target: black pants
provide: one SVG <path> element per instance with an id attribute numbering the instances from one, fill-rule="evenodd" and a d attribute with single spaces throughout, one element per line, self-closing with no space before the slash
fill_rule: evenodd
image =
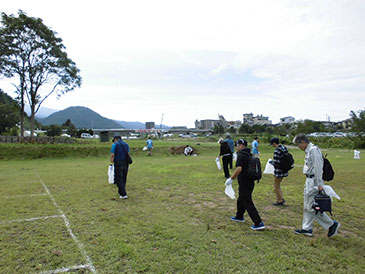
<path id="1" fill-rule="evenodd" d="M 236 218 L 242 219 L 246 210 L 247 210 L 248 213 L 251 219 L 254 223 L 255 225 L 259 225 L 261 221 L 261 219 L 257 210 L 252 200 L 252 194 L 254 187 L 254 181 L 239 181 L 239 196 L 237 200 L 237 209 Z"/>
<path id="2" fill-rule="evenodd" d="M 114 161 L 114 183 L 117 184 L 118 188 L 118 192 L 120 196 L 125 196 L 127 195 L 126 190 L 126 186 L 128 169 L 128 165 L 127 160 L 122 160 L 124 161 Z"/>
<path id="3" fill-rule="evenodd" d="M 230 159 L 230 163 L 229 161 L 230 167 L 231 170 L 233 167 L 233 153 L 230 153 L 230 157 L 229 155 Z"/>
<path id="4" fill-rule="evenodd" d="M 223 156 L 222 158 L 223 166 L 224 174 L 226 178 L 229 178 L 230 176 L 228 167 L 230 163 L 230 156 Z"/>

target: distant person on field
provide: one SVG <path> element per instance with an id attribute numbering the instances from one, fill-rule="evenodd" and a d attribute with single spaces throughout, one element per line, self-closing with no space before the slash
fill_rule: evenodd
<path id="1" fill-rule="evenodd" d="M 150 136 L 148 136 L 148 139 L 146 143 L 148 154 L 148 156 L 152 156 L 153 143 Z"/>
<path id="2" fill-rule="evenodd" d="M 259 156 L 259 139 L 256 135 L 256 137 L 254 137 L 254 139 L 252 143 L 252 152 L 253 156 L 258 158 Z"/>
<path id="3" fill-rule="evenodd" d="M 312 226 L 314 219 L 326 230 L 328 230 L 327 237 L 332 237 L 336 235 L 341 224 L 332 219 L 325 213 L 318 213 L 317 215 L 312 207 L 314 202 L 314 198 L 318 191 L 322 191 L 323 189 L 324 182 L 322 178 L 323 170 L 323 156 L 319 148 L 309 141 L 307 137 L 303 134 L 298 134 L 293 141 L 301 150 L 305 151 L 305 158 L 303 172 L 306 177 L 304 192 L 304 204 L 302 228 L 294 231 L 296 234 L 300 234 L 308 236 L 312 236 Z"/>
<path id="4" fill-rule="evenodd" d="M 287 148 L 283 145 L 280 144 L 279 138 L 275 137 L 270 140 L 270 145 L 274 147 L 275 148 L 273 156 L 273 160 L 271 163 L 274 167 L 274 190 L 276 195 L 276 199 L 277 201 L 272 205 L 277 206 L 284 206 L 286 202 L 283 196 L 281 188 L 281 183 L 283 179 L 283 178 L 288 176 L 288 171 L 284 171 L 279 168 L 281 159 L 282 159 L 282 155 L 286 152 L 288 152 Z"/>
<path id="5" fill-rule="evenodd" d="M 187 145 L 186 146 L 184 149 L 184 155 L 189 156 L 191 156 L 193 153 L 193 148 L 191 146 Z"/>
<path id="6" fill-rule="evenodd" d="M 223 140 L 223 138 L 221 138 L 217 141 L 220 145 L 220 150 L 219 157 L 222 157 L 222 162 L 224 173 L 226 179 L 230 178 L 230 176 L 228 166 L 230 162 L 232 154 L 230 149 L 228 143 Z"/>
<path id="7" fill-rule="evenodd" d="M 234 145 L 234 141 L 232 140 L 230 135 L 228 133 L 226 136 L 226 139 L 223 141 L 227 143 L 229 147 L 231 152 L 230 153 L 230 169 L 234 168 L 233 167 L 233 161 Z"/>
<path id="8" fill-rule="evenodd" d="M 127 199 L 128 197 L 126 192 L 126 188 L 128 168 L 127 154 L 129 154 L 129 145 L 122 140 L 120 136 L 114 136 L 113 141 L 112 139 L 113 144 L 111 150 L 110 165 L 114 164 L 114 182 L 118 187 L 118 192 L 121 199 Z"/>
<path id="9" fill-rule="evenodd" d="M 260 230 L 265 229 L 265 226 L 261 219 L 257 210 L 252 200 L 252 193 L 254 189 L 254 180 L 247 178 L 247 171 L 249 160 L 250 154 L 250 150 L 247 146 L 247 141 L 243 139 L 236 140 L 237 155 L 236 168 L 232 176 L 226 180 L 225 185 L 231 185 L 234 179 L 238 176 L 238 182 L 239 186 L 238 193 L 239 191 L 239 196 L 237 200 L 237 209 L 236 216 L 230 218 L 232 221 L 243 222 L 245 221 L 244 214 L 246 210 L 254 223 L 251 227 L 251 229 L 256 230 Z"/>

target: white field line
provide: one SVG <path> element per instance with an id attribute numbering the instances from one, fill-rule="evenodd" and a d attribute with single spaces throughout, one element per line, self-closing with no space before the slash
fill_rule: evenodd
<path id="1" fill-rule="evenodd" d="M 0 224 L 7 224 L 17 222 L 25 222 L 39 220 L 43 220 L 51 218 L 59 218 L 63 216 L 61 215 L 51 215 L 53 216 L 37 217 L 26 219 L 20 219 L 5 221 L 1 221 Z"/>
<path id="2" fill-rule="evenodd" d="M 44 196 L 49 194 L 46 193 L 39 193 L 35 194 L 21 195 L 17 195 L 5 196 L 4 198 L 8 199 L 15 198 L 29 197 L 40 196 Z"/>
<path id="3" fill-rule="evenodd" d="M 73 271 L 81 269 L 90 269 L 91 266 L 89 265 L 75 265 L 77 266 L 65 267 L 59 269 L 53 270 L 52 270 L 41 272 L 39 273 L 42 274 L 46 274 L 61 273 Z"/>
<path id="4" fill-rule="evenodd" d="M 93 273 L 97 273 L 97 272 L 90 258 L 87 254 L 83 246 L 83 245 L 77 238 L 74 234 L 71 228 L 70 222 L 57 203 L 53 196 L 50 192 L 48 188 L 43 181 L 37 172 L 36 173 L 36 174 L 45 190 L 51 199 L 54 205 L 62 216 L 63 219 L 68 232 L 72 238 L 79 248 L 81 252 L 85 258 L 87 262 L 88 269 Z"/>

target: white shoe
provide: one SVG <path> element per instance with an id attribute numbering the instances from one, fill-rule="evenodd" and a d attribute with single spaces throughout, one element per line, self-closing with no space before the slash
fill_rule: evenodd
<path id="1" fill-rule="evenodd" d="M 124 196 L 120 196 L 121 199 L 127 199 L 129 197 L 126 195 Z"/>

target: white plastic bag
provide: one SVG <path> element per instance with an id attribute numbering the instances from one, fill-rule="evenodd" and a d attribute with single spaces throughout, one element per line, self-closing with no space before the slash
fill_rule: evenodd
<path id="1" fill-rule="evenodd" d="M 108 168 L 108 180 L 109 184 L 114 184 L 114 166 L 112 165 L 111 164 Z"/>
<path id="2" fill-rule="evenodd" d="M 144 148 L 143 146 L 143 151 L 146 151 L 147 150 L 147 146 L 145 146 Z"/>
<path id="3" fill-rule="evenodd" d="M 221 170 L 220 158 L 218 156 L 215 161 L 216 161 L 216 163 L 218 170 Z"/>
<path id="4" fill-rule="evenodd" d="M 360 159 L 360 151 L 356 150 L 354 150 L 354 159 Z"/>
<path id="5" fill-rule="evenodd" d="M 326 194 L 331 197 L 332 200 L 333 197 L 338 199 L 339 201 L 340 199 L 340 198 L 336 192 L 335 192 L 331 186 L 328 185 L 324 185 L 322 186 Z"/>
<path id="6" fill-rule="evenodd" d="M 235 151 L 233 154 L 233 160 L 236 161 L 237 161 L 237 153 Z"/>
<path id="7" fill-rule="evenodd" d="M 271 163 L 270 165 L 270 161 L 272 161 L 272 159 L 268 159 L 267 163 L 266 164 L 265 169 L 263 173 L 266 174 L 270 174 L 274 175 L 274 167 Z"/>
<path id="8" fill-rule="evenodd" d="M 235 199 L 235 192 L 232 186 L 232 184 L 230 184 L 226 186 L 225 190 L 225 194 L 231 198 L 231 199 Z"/>

